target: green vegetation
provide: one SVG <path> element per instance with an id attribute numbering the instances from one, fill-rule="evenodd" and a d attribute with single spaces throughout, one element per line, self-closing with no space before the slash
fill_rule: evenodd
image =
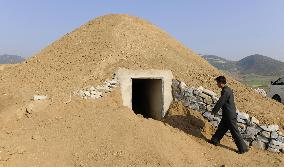
<path id="1" fill-rule="evenodd" d="M 268 85 L 269 85 L 271 81 L 275 81 L 275 80 L 280 77 L 277 76 L 266 76 L 251 74 L 246 74 L 248 75 L 243 75 L 241 79 L 240 78 L 240 82 L 241 82 L 253 88 L 261 88 L 265 90 L 266 91 L 268 91 Z"/>

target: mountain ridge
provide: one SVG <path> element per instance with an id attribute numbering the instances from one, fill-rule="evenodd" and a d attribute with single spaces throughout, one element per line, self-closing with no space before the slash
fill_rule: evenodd
<path id="1" fill-rule="evenodd" d="M 254 54 L 241 59 L 238 61 L 233 61 L 214 55 L 203 55 L 202 57 L 215 67 L 221 70 L 226 71 L 230 73 L 244 75 L 249 74 L 264 75 L 262 76 L 274 75 L 278 76 L 284 74 L 284 62 L 270 58 L 270 57 L 258 54 Z"/>
<path id="2" fill-rule="evenodd" d="M 4 54 L 0 55 L 0 64 L 12 64 L 19 63 L 25 60 L 23 57 L 16 55 L 15 55 Z"/>

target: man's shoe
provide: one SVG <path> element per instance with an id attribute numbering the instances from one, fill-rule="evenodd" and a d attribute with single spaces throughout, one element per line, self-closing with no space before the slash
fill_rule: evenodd
<path id="1" fill-rule="evenodd" d="M 219 144 L 219 142 L 216 142 L 212 140 L 208 140 L 208 144 L 209 143 L 213 145 L 218 146 Z"/>
<path id="2" fill-rule="evenodd" d="M 244 150 L 240 151 L 240 150 L 236 152 L 239 154 L 243 154 L 249 151 L 249 149 Z"/>

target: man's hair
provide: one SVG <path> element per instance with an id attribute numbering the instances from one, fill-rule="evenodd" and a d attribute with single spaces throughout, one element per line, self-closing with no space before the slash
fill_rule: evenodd
<path id="1" fill-rule="evenodd" d="M 226 84 L 227 82 L 226 83 L 226 78 L 223 76 L 217 76 L 219 77 L 215 78 L 215 81 L 219 83 Z"/>

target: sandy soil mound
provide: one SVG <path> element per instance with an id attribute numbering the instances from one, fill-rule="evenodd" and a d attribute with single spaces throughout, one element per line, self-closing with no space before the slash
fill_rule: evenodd
<path id="1" fill-rule="evenodd" d="M 1 92 L 11 92 L 24 98 L 37 93 L 41 94 L 45 94 L 53 97 L 68 98 L 70 93 L 75 90 L 89 85 L 99 83 L 110 77 L 118 67 L 123 67 L 133 69 L 171 69 L 176 78 L 193 86 L 200 86 L 217 91 L 214 80 L 215 77 L 221 74 L 218 70 L 213 67 L 200 57 L 171 37 L 165 32 L 153 25 L 136 17 L 124 15 L 107 15 L 91 21 L 59 39 L 27 61 L 13 68 L 8 68 L 0 73 L 1 84 L 0 84 Z M 276 123 L 284 125 L 284 106 L 257 94 L 251 89 L 228 77 L 231 85 L 236 94 L 237 105 L 241 111 L 254 115 L 264 123 Z"/>
<path id="2" fill-rule="evenodd" d="M 242 157 L 231 150 L 236 148 L 228 137 L 224 139 L 222 147 L 214 147 L 206 143 L 205 139 L 209 137 L 214 130 L 197 112 L 185 109 L 180 103 L 173 103 L 168 115 L 163 122 L 147 119 L 137 116 L 130 110 L 122 106 L 119 89 L 113 92 L 108 96 L 97 100 L 84 100 L 74 96 L 70 103 L 64 103 L 69 97 L 71 92 L 87 86 L 101 83 L 112 76 L 119 66 L 132 69 L 171 69 L 176 78 L 193 86 L 202 86 L 206 88 L 216 90 L 214 78 L 221 73 L 210 65 L 203 59 L 164 32 L 153 25 L 138 18 L 125 15 L 107 15 L 91 21 L 55 42 L 30 59 L 23 63 L 7 67 L 0 70 L 0 122 L 0 165 L 5 166 L 160 166 L 246 166 L 250 164 L 254 166 L 265 166 L 269 164 L 273 166 L 283 166 L 283 156 L 263 151 L 253 150 Z M 255 116 L 263 122 L 284 124 L 284 110 L 283 106 L 263 97 L 229 77 L 228 77 L 237 97 L 237 104 L 240 110 Z M 48 95 L 51 99 L 40 102 L 34 102 L 30 100 L 34 94 Z"/>

